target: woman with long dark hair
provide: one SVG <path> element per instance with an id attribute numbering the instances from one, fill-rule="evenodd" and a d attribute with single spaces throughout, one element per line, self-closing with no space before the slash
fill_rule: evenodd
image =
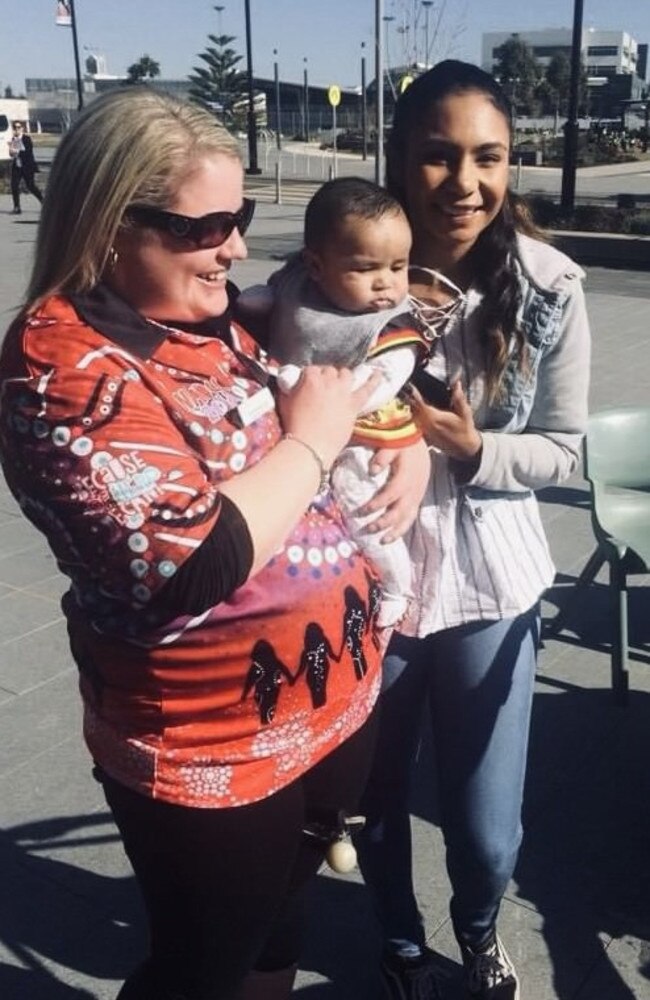
<path id="1" fill-rule="evenodd" d="M 418 77 L 398 100 L 388 147 L 388 185 L 405 207 L 414 233 L 412 263 L 435 284 L 455 289 L 463 302 L 440 336 L 428 367 L 431 374 L 451 387 L 448 409 L 428 405 L 416 390 L 411 401 L 432 453 L 430 483 L 411 542 L 411 554 L 419 577 L 418 598 L 406 627 L 391 641 L 385 661 L 379 746 L 363 810 L 368 821 L 358 840 L 362 871 L 375 896 L 385 938 L 382 974 L 391 997 L 431 999 L 439 995 L 412 884 L 408 794 L 409 771 L 419 743 L 417 720 L 426 705 L 431 714 L 441 821 L 452 888 L 451 918 L 462 956 L 468 996 L 485 1000 L 513 1000 L 520 994 L 516 972 L 495 930 L 500 905 L 515 866 L 522 835 L 521 807 L 540 621 L 539 600 L 555 575 L 533 491 L 566 478 L 576 467 L 587 414 L 589 338 L 580 267 L 538 237 L 518 198 L 508 190 L 512 119 L 506 97 L 494 78 L 473 65 L 449 60 Z"/>

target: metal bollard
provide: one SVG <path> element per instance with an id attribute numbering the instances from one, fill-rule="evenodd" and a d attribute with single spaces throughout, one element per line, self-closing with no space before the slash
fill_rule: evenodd
<path id="1" fill-rule="evenodd" d="M 276 204 L 280 205 L 282 204 L 281 181 L 281 162 L 280 158 L 277 159 L 275 170 L 276 191 L 275 202 Z"/>

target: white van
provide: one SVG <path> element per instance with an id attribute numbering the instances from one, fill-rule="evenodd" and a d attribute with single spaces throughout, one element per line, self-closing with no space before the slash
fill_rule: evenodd
<path id="1" fill-rule="evenodd" d="M 21 98 L 6 98 L 0 100 L 0 162 L 8 161 L 10 159 L 8 144 L 12 136 L 12 122 L 16 120 L 24 122 L 28 129 L 29 117 L 28 100 Z"/>
<path id="2" fill-rule="evenodd" d="M 11 138 L 12 132 L 12 125 L 6 114 L 0 112 L 0 161 L 4 161 L 9 159 L 8 144 Z"/>

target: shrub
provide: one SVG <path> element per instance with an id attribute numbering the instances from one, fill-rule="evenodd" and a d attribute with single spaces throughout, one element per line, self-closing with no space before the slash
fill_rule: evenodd
<path id="1" fill-rule="evenodd" d="M 636 199 L 634 195 L 627 193 L 620 193 L 617 198 L 617 208 L 633 211 L 636 209 Z"/>
<path id="2" fill-rule="evenodd" d="M 650 211 L 637 210 L 634 196 L 620 195 L 617 207 L 596 204 L 576 205 L 572 213 L 566 213 L 559 204 L 546 197 L 538 195 L 530 195 L 525 198 L 535 223 L 543 229 L 572 230 L 591 232 L 643 235 L 650 235 Z"/>
<path id="3" fill-rule="evenodd" d="M 574 210 L 571 220 L 571 228 L 591 232 L 622 233 L 627 231 L 628 218 L 625 212 L 621 210 L 598 205 L 577 205 Z"/>
<path id="4" fill-rule="evenodd" d="M 558 206 L 550 199 L 543 196 L 531 195 L 524 198 L 526 202 L 534 220 L 537 225 L 543 228 L 553 228 L 555 224 L 558 214 Z"/>
<path id="5" fill-rule="evenodd" d="M 630 219 L 630 226 L 629 230 L 630 234 L 640 236 L 650 236 L 650 213 Z"/>

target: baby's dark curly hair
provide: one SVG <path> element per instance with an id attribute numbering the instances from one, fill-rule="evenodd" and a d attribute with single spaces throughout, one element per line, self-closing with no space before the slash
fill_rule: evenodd
<path id="1" fill-rule="evenodd" d="M 304 244 L 310 250 L 317 252 L 337 236 L 337 228 L 347 216 L 351 216 L 363 220 L 377 220 L 388 215 L 406 217 L 400 201 L 386 189 L 366 179 L 352 176 L 334 179 L 323 184 L 313 196 L 306 208 L 304 224 Z"/>

